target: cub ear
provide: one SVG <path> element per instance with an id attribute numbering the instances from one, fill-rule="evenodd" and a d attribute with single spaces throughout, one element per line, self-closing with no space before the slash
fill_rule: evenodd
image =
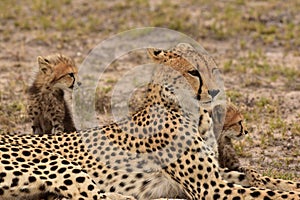
<path id="1" fill-rule="evenodd" d="M 37 61 L 38 59 L 39 69 L 40 71 L 45 74 L 51 74 L 52 72 L 52 68 L 50 64 L 50 61 L 48 59 L 41 56 L 38 56 Z"/>

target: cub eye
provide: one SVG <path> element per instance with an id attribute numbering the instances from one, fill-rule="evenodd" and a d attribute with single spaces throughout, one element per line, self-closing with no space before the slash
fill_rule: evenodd
<path id="1" fill-rule="evenodd" d="M 68 75 L 73 78 L 74 78 L 74 73 L 69 73 Z"/>
<path id="2" fill-rule="evenodd" d="M 195 70 L 188 71 L 188 72 L 190 75 L 200 77 L 200 75 L 199 71 L 195 69 Z"/>

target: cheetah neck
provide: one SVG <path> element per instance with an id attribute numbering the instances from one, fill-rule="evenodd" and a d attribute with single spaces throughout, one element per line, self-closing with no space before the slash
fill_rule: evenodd
<path id="1" fill-rule="evenodd" d="M 225 135 L 222 134 L 227 134 L 223 132 L 224 133 L 221 133 L 220 137 L 218 139 L 218 144 L 231 145 L 232 145 L 232 141 L 231 138 Z"/>
<path id="2" fill-rule="evenodd" d="M 169 87 L 158 84 L 157 84 L 152 83 L 148 85 L 148 89 L 146 98 L 145 103 L 146 107 L 148 106 L 159 105 L 163 106 L 169 109 L 179 110 L 182 108 L 181 107 L 178 103 L 178 101 L 175 96 L 173 91 Z"/>
<path id="3" fill-rule="evenodd" d="M 34 82 L 34 84 L 29 88 L 28 93 L 31 95 L 47 94 L 52 94 L 53 96 L 60 97 L 64 97 L 64 92 L 63 90 L 58 88 L 54 88 L 51 84 L 42 84 L 42 85 L 36 82 Z"/>

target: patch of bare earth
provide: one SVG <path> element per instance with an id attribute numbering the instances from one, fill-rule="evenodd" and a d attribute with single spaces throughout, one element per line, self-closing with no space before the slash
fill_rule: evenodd
<path id="1" fill-rule="evenodd" d="M 36 56 L 58 52 L 63 53 L 74 58 L 79 65 L 92 49 L 104 39 L 122 31 L 137 27 L 154 26 L 170 28 L 185 33 L 199 42 L 216 60 L 223 73 L 228 97 L 243 109 L 250 132 L 249 137 L 235 145 L 243 163 L 274 176 L 298 180 L 300 176 L 300 85 L 300 42 L 299 38 L 300 30 L 300 5 L 295 1 L 270 1 L 266 2 L 256 1 L 233 1 L 229 4 L 222 1 L 213 2 L 209 1 L 157 1 L 150 3 L 143 1 L 112 1 L 108 3 L 97 1 L 36 1 L 0 1 L 0 132 L 30 132 L 30 125 L 26 112 L 26 93 L 33 70 L 37 69 Z M 130 59 L 124 59 L 107 70 L 99 84 L 97 96 L 98 100 L 96 105 L 99 121 L 109 121 L 110 95 L 115 83 L 119 80 L 121 74 L 137 64 L 143 59 L 130 57 Z"/>

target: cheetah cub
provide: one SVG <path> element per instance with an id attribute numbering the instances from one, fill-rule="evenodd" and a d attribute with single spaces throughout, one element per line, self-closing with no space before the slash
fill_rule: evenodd
<path id="1" fill-rule="evenodd" d="M 241 140 L 248 132 L 244 124 L 244 120 L 243 116 L 239 110 L 233 103 L 229 102 L 228 101 L 226 108 L 226 114 L 223 129 L 218 137 L 217 141 L 218 145 L 218 150 L 219 156 L 218 158 L 220 167 L 225 167 L 231 170 L 238 170 L 240 166 L 240 163 L 232 143 L 232 139 L 237 140 Z"/>
<path id="2" fill-rule="evenodd" d="M 28 114 L 33 123 L 32 128 L 34 134 L 57 133 L 62 132 L 71 132 L 76 131 L 68 103 L 65 98 L 66 92 L 71 93 L 74 87 L 81 85 L 78 81 L 78 69 L 72 59 L 66 56 L 59 54 L 55 55 L 50 55 L 45 57 L 39 56 L 37 59 L 39 67 L 39 71 L 37 73 L 33 83 L 29 88 L 28 93 L 29 96 L 28 101 Z"/>

